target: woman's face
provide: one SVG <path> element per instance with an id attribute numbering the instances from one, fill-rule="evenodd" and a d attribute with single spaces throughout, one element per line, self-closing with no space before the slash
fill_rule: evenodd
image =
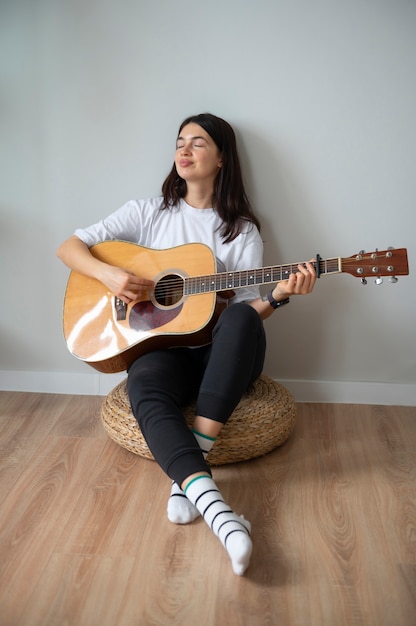
<path id="1" fill-rule="evenodd" d="M 175 163 L 178 174 L 182 178 L 188 183 L 199 182 L 213 185 L 215 179 L 219 169 L 222 165 L 221 156 L 219 149 L 211 137 L 202 127 L 195 123 L 188 123 L 181 131 L 176 143 Z"/>

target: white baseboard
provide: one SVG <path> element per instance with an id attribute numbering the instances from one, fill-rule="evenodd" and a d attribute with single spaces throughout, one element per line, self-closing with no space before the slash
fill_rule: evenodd
<path id="1" fill-rule="evenodd" d="M 308 381 L 280 380 L 281 384 L 291 391 L 297 402 L 311 402 L 353 404 L 367 404 L 397 406 L 416 406 L 416 385 L 393 383 L 359 382 L 325 381 Z"/>
<path id="2" fill-rule="evenodd" d="M 395 406 L 416 406 L 416 385 L 392 383 L 358 382 L 326 381 L 278 380 L 292 392 L 297 402 L 312 402 L 354 404 L 374 404 Z M 115 385 L 126 377 L 126 373 L 114 374 L 102 374 L 94 371 L 82 374 L 58 372 L 22 371 L 12 371 L 0 370 L 0 390 L 30 392 L 84 395 L 106 395 Z"/>
<path id="3" fill-rule="evenodd" d="M 79 395 L 106 395 L 119 382 L 127 376 L 125 372 L 118 374 L 103 374 L 93 371 L 83 374 L 60 372 L 26 371 L 6 371 L 2 370 L 0 373 L 0 389 L 6 391 L 14 391 L 48 393 L 68 394 Z"/>

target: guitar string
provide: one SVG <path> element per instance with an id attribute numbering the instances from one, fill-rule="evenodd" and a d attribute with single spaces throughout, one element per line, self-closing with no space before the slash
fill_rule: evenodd
<path id="1" fill-rule="evenodd" d="M 228 287 L 237 287 L 258 284 L 267 284 L 267 283 L 286 279 L 287 274 L 291 273 L 297 266 L 297 264 L 282 266 L 267 266 L 263 268 L 230 272 L 225 272 L 203 276 L 187 277 L 176 276 L 167 282 L 174 288 L 180 286 L 185 282 L 197 285 L 219 285 L 220 289 Z M 339 272 L 339 259 L 320 260 L 320 273 L 322 274 Z M 357 267 L 357 259 L 343 259 L 342 266 L 344 269 Z M 376 259 L 370 258 L 363 264 L 373 266 L 368 261 L 373 261 Z M 376 258 L 383 258 L 382 254 Z M 212 291 L 210 286 L 207 291 Z"/>
<path id="2" fill-rule="evenodd" d="M 183 277 L 176 275 L 169 279 L 165 279 L 162 285 L 159 286 L 159 291 L 168 296 L 173 294 L 180 290 L 186 291 L 186 295 L 193 295 L 249 286 L 260 284 L 267 284 L 284 280 L 297 268 L 297 264 L 292 264 L 281 266 L 268 266 L 261 268 L 231 272 L 225 272 L 209 275 L 190 277 Z M 320 274 L 339 271 L 339 259 L 320 260 Z M 188 289 L 183 289 L 185 284 Z M 316 267 L 316 263 L 312 264 Z"/>
<path id="3" fill-rule="evenodd" d="M 289 265 L 275 266 L 230 272 L 225 272 L 201 276 L 183 277 L 177 274 L 168 279 L 164 279 L 163 284 L 157 283 L 155 291 L 167 297 L 178 293 L 178 291 L 187 295 L 195 295 L 214 292 L 247 286 L 268 284 L 286 279 L 288 275 L 296 269 L 298 264 L 294 263 Z M 337 273 L 357 268 L 357 257 L 342 258 L 342 271 L 339 267 L 340 259 L 336 257 L 329 259 L 321 259 L 319 264 L 320 274 Z M 378 253 L 376 257 L 368 255 L 360 260 L 364 266 L 372 266 L 373 261 L 386 258 L 384 253 Z M 315 261 L 312 266 L 317 267 Z"/>

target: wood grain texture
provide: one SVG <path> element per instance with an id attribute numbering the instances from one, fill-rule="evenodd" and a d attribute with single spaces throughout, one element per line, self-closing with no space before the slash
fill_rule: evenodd
<path id="1" fill-rule="evenodd" d="M 416 408 L 357 405 L 299 404 L 295 431 L 285 446 L 257 460 L 215 468 L 214 475 L 229 503 L 252 522 L 254 547 L 250 566 L 244 578 L 233 575 L 226 552 L 200 519 L 185 528 L 167 522 L 166 505 L 170 483 L 154 462 L 136 456 L 119 447 L 104 434 L 98 417 L 102 398 L 4 392 L 0 396 L 0 626 L 194 626 L 255 626 L 259 625 L 332 626 L 415 626 L 416 606 Z"/>
<path id="2" fill-rule="evenodd" d="M 213 253 L 206 245 L 198 243 L 188 244 L 164 250 L 153 250 L 130 242 L 106 241 L 93 246 L 90 250 L 94 257 L 113 265 L 118 265 L 155 283 L 154 289 L 141 293 L 137 301 L 129 303 L 120 320 L 116 312 L 115 298 L 101 282 L 73 271 L 69 277 L 65 296 L 63 321 L 64 335 L 70 352 L 102 372 L 124 371 L 141 354 L 161 346 L 201 345 L 200 340 L 208 341 L 204 331 L 201 338 L 199 334 L 209 322 L 215 310 L 215 292 L 204 289 L 186 291 L 184 281 L 208 274 L 214 276 L 216 262 Z M 169 275 L 168 286 L 163 287 L 163 282 Z"/>

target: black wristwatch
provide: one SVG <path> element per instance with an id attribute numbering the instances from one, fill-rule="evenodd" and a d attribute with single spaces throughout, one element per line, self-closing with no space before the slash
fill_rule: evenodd
<path id="1" fill-rule="evenodd" d="M 287 297 L 286 299 L 280 301 L 276 301 L 273 296 L 273 292 L 271 291 L 269 292 L 268 292 L 266 297 L 263 298 L 263 300 L 268 300 L 270 304 L 273 309 L 276 309 L 289 303 L 291 298 Z"/>

